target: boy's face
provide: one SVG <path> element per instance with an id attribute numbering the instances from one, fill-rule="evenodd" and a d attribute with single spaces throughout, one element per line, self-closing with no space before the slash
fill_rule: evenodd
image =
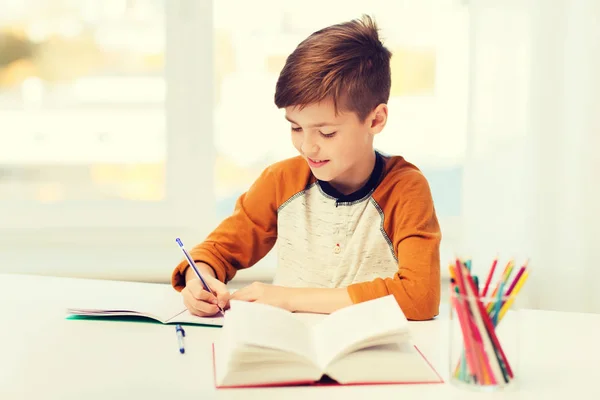
<path id="1" fill-rule="evenodd" d="M 295 147 L 306 160 L 317 179 L 328 182 L 342 193 L 347 194 L 359 189 L 368 179 L 374 166 L 375 158 L 373 147 L 373 141 L 374 135 L 382 130 L 387 118 L 387 108 L 384 103 L 379 106 L 361 123 L 357 115 L 352 112 L 340 112 L 336 115 L 333 101 L 330 100 L 308 105 L 301 109 L 296 106 L 286 107 L 286 119 L 291 122 L 292 140 Z"/>

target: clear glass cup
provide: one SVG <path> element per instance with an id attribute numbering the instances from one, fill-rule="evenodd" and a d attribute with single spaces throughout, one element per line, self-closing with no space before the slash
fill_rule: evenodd
<path id="1" fill-rule="evenodd" d="M 508 296 L 467 296 L 458 294 L 452 290 L 449 297 L 450 303 L 449 344 L 449 379 L 451 383 L 461 387 L 475 390 L 490 391 L 512 390 L 517 386 L 519 375 L 519 312 L 517 304 L 518 297 L 512 299 Z"/>

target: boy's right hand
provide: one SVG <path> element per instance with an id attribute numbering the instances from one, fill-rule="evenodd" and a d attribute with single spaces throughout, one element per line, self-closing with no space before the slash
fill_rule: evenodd
<path id="1" fill-rule="evenodd" d="M 220 312 L 217 304 L 224 309 L 229 305 L 229 301 L 230 295 L 225 284 L 217 279 L 201 270 L 200 272 L 209 287 L 216 295 L 216 296 L 205 290 L 201 281 L 196 277 L 191 277 L 187 279 L 185 288 L 181 291 L 185 305 L 192 314 L 203 317 L 208 316 L 212 316 Z"/>

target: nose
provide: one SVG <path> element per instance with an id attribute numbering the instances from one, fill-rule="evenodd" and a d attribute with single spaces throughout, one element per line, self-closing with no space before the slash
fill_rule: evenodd
<path id="1" fill-rule="evenodd" d="M 301 149 L 302 153 L 310 157 L 312 155 L 317 153 L 319 149 L 314 137 L 315 136 L 310 133 L 305 133 L 303 136 L 302 140 Z"/>

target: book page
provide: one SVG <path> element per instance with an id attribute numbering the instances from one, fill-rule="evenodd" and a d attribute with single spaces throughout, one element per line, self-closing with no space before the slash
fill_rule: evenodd
<path id="1" fill-rule="evenodd" d="M 310 327 L 291 313 L 283 309 L 263 304 L 232 300 L 230 304 L 230 309 L 225 313 L 224 330 L 226 335 L 231 335 L 237 346 L 255 346 L 273 349 L 295 354 L 309 360 L 315 359 L 315 352 Z"/>
<path id="2" fill-rule="evenodd" d="M 322 372 L 313 364 L 287 353 L 276 350 L 256 347 L 246 348 L 243 352 L 235 351 L 224 341 L 220 340 L 214 344 L 215 370 L 216 383 L 218 387 L 231 387 L 248 385 L 253 386 L 266 385 L 311 383 L 320 379 Z"/>
<path id="3" fill-rule="evenodd" d="M 353 383 L 430 383 L 441 382 L 441 379 L 424 357 L 414 346 L 408 343 L 393 343 L 389 344 L 371 347 L 351 353 L 335 361 L 327 368 L 326 373 L 333 379 L 342 384 Z"/>
<path id="4" fill-rule="evenodd" d="M 353 305 L 339 310 L 331 314 L 313 327 L 313 334 L 317 351 L 318 364 L 323 368 L 337 357 L 366 346 L 371 346 L 401 341 L 408 338 L 408 322 L 393 295 L 384 297 Z"/>

